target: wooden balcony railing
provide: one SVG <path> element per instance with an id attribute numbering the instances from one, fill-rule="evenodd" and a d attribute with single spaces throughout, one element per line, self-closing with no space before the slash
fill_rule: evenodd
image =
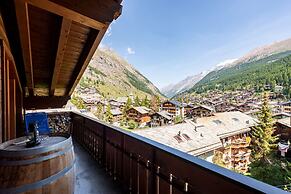
<path id="1" fill-rule="evenodd" d="M 215 165 L 172 148 L 148 139 L 101 122 L 95 119 L 76 113 L 71 113 L 72 122 L 71 127 L 73 138 L 86 149 L 99 165 L 102 165 L 113 179 L 122 183 L 124 190 L 130 193 L 154 193 L 161 194 L 184 193 L 274 193 L 285 193 L 284 191 L 277 188 L 256 180 L 231 171 Z"/>

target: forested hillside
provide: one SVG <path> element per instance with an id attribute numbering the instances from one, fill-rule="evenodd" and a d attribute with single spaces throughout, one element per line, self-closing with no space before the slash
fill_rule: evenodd
<path id="1" fill-rule="evenodd" d="M 284 86 L 284 93 L 290 97 L 291 97 L 291 92 L 290 88 L 291 82 L 291 51 L 287 51 L 282 53 L 272 55 L 268 57 L 255 61 L 247 63 L 240 64 L 235 66 L 211 72 L 206 76 L 192 88 L 189 92 L 195 92 L 200 93 L 215 89 L 224 90 L 231 90 L 247 88 L 254 88 L 258 91 L 263 91 L 266 85 L 270 85 L 273 90 L 275 85 L 279 85 Z"/>
<path id="2" fill-rule="evenodd" d="M 157 96 L 162 97 L 162 95 L 158 89 L 144 76 L 130 64 L 116 53 L 109 49 L 99 49 L 95 54 L 92 59 L 75 92 L 82 93 L 86 93 L 87 90 L 94 88 L 97 92 L 99 94 L 107 98 L 115 98 L 123 96 L 127 96 L 130 94 L 143 98 L 146 96 Z"/>

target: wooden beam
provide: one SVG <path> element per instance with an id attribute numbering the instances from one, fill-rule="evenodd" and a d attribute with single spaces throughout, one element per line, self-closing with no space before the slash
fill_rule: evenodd
<path id="1" fill-rule="evenodd" d="M 109 25 L 108 25 L 101 30 L 102 31 L 91 30 L 91 32 L 89 34 L 88 39 L 79 58 L 78 62 L 75 68 L 73 75 L 71 79 L 71 83 L 68 88 L 68 95 L 70 96 L 73 92 L 78 83 L 87 67 L 96 50 L 107 30 Z"/>
<path id="2" fill-rule="evenodd" d="M 11 50 L 10 46 L 6 33 L 4 25 L 2 18 L 2 16 L 0 16 L 0 38 L 3 39 L 4 43 L 6 44 L 9 49 L 9 52 Z"/>
<path id="3" fill-rule="evenodd" d="M 1 76 L 0 83 L 0 113 L 1 117 L 0 122 L 0 143 L 4 142 L 5 140 L 5 129 L 6 131 L 5 122 L 6 115 L 5 112 L 5 93 L 6 89 L 4 84 L 5 84 L 5 64 L 5 54 L 3 44 L 0 44 L 0 78 Z"/>
<path id="4" fill-rule="evenodd" d="M 52 79 L 50 89 L 49 95 L 50 94 L 52 97 L 54 94 L 61 67 L 61 63 L 62 64 L 66 46 L 69 35 L 70 28 L 72 23 L 72 21 L 65 18 L 64 19 L 63 17 L 62 22 L 60 33 L 56 55 L 55 64 Z"/>
<path id="5" fill-rule="evenodd" d="M 15 78 L 16 78 L 21 92 L 23 92 L 21 83 L 18 73 L 15 61 L 10 49 L 9 48 L 4 41 L 3 44 L 4 50 L 7 56 L 5 57 L 8 57 L 12 62 L 13 67 L 15 72 Z"/>
<path id="6" fill-rule="evenodd" d="M 103 23 L 86 16 L 81 14 L 77 12 L 57 4 L 52 2 L 48 0 L 24 0 L 26 1 L 30 4 L 34 6 L 45 10 L 51 12 L 55 14 L 71 20 L 85 25 L 95 29 L 99 30 L 103 29 L 106 24 Z M 17 1 L 19 0 L 14 0 Z"/>
<path id="7" fill-rule="evenodd" d="M 10 124 L 9 135 L 9 139 L 15 139 L 16 137 L 16 102 L 16 80 L 12 78 L 12 79 L 10 78 L 8 83 L 9 85 L 10 94 L 9 95 L 9 105 L 7 106 L 11 106 L 9 108 L 10 114 L 10 118 L 9 120 Z"/>
<path id="8" fill-rule="evenodd" d="M 57 108 L 62 108 L 65 104 L 66 106 L 67 101 L 70 100 L 70 96 L 27 96 L 29 97 L 25 97 L 23 102 L 24 108 L 28 110 L 35 109 L 40 109 Z"/>
<path id="9" fill-rule="evenodd" d="M 33 93 L 34 88 L 32 59 L 31 50 L 31 42 L 30 37 L 29 20 L 27 3 L 23 0 L 14 0 L 17 20 L 20 38 L 21 45 L 22 49 L 22 53 L 24 61 L 25 67 L 25 72 L 27 81 L 27 85 L 29 90 L 30 95 L 34 95 L 34 91 Z"/>

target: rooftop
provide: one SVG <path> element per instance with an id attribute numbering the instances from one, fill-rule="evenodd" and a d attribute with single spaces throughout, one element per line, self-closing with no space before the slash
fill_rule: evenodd
<path id="1" fill-rule="evenodd" d="M 150 112 L 150 109 L 143 106 L 139 106 L 141 107 L 131 107 L 140 113 L 142 114 L 146 114 Z"/>
<path id="2" fill-rule="evenodd" d="M 288 127 L 291 127 L 291 117 L 285 117 L 287 118 L 278 119 L 277 122 Z"/>
<path id="3" fill-rule="evenodd" d="M 213 150 L 218 148 L 222 146 L 220 140 L 214 131 L 209 130 L 204 127 L 196 127 L 190 123 L 184 123 L 180 124 L 153 128 L 142 130 L 138 130 L 132 131 L 135 133 L 153 140 L 164 144 L 179 150 L 190 154 L 195 156 L 208 151 L 209 150 Z M 190 140 L 187 140 L 183 134 L 189 135 Z M 180 136 L 182 141 L 178 141 L 176 136 Z"/>
<path id="4" fill-rule="evenodd" d="M 238 111 L 233 111 L 235 112 L 228 112 L 216 113 L 214 116 L 208 117 L 197 118 L 196 124 L 199 125 L 203 125 L 210 130 L 215 130 L 217 135 L 221 138 L 249 131 L 251 127 L 256 125 L 256 121 L 254 118 L 243 113 Z"/>
<path id="5" fill-rule="evenodd" d="M 186 123 L 179 124 L 159 127 L 141 130 L 137 130 L 133 131 L 135 133 L 156 141 L 190 154 L 196 156 L 218 148 L 222 146 L 220 139 L 234 135 L 250 131 L 250 127 L 254 126 L 256 123 L 255 119 L 243 113 L 236 111 L 237 112 L 232 112 L 216 113 L 215 116 L 198 118 L 195 123 L 190 120 L 186 120 Z M 190 137 L 190 141 L 182 135 L 185 134 Z"/>

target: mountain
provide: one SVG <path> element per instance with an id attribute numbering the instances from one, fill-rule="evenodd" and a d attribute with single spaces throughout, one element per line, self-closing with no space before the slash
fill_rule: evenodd
<path id="1" fill-rule="evenodd" d="M 204 72 L 198 74 L 193 76 L 189 76 L 185 79 L 175 84 L 171 84 L 161 89 L 161 92 L 166 96 L 170 98 L 189 89 L 191 88 L 207 74 Z"/>
<path id="2" fill-rule="evenodd" d="M 264 45 L 266 46 L 259 47 L 251 51 L 242 57 L 237 60 L 233 63 L 233 66 L 245 63 L 259 60 L 265 58 L 269 56 L 291 50 L 291 38 L 281 41 L 275 42 L 269 45 Z"/>
<path id="3" fill-rule="evenodd" d="M 208 90 L 217 89 L 236 89 L 240 87 L 255 86 L 259 85 L 260 87 L 265 84 L 271 84 L 270 81 L 276 81 L 276 84 L 282 84 L 282 77 L 287 76 L 284 74 L 288 75 L 290 64 L 286 66 L 286 61 L 290 63 L 291 47 L 291 39 L 285 40 L 261 47 L 255 49 L 238 59 L 234 60 L 230 63 L 221 67 L 217 68 L 210 72 L 202 79 L 191 88 L 187 93 L 196 92 L 204 92 Z M 279 68 L 282 72 L 278 72 Z"/>
<path id="4" fill-rule="evenodd" d="M 156 87 L 144 76 L 130 64 L 116 53 L 108 48 L 101 48 L 103 49 L 98 49 L 92 58 L 79 84 L 76 89 L 77 93 L 85 93 L 85 92 L 93 89 L 99 94 L 107 98 L 114 98 L 118 97 L 127 96 L 130 94 L 141 97 L 156 95 L 161 97 L 162 95 L 157 87 Z"/>

